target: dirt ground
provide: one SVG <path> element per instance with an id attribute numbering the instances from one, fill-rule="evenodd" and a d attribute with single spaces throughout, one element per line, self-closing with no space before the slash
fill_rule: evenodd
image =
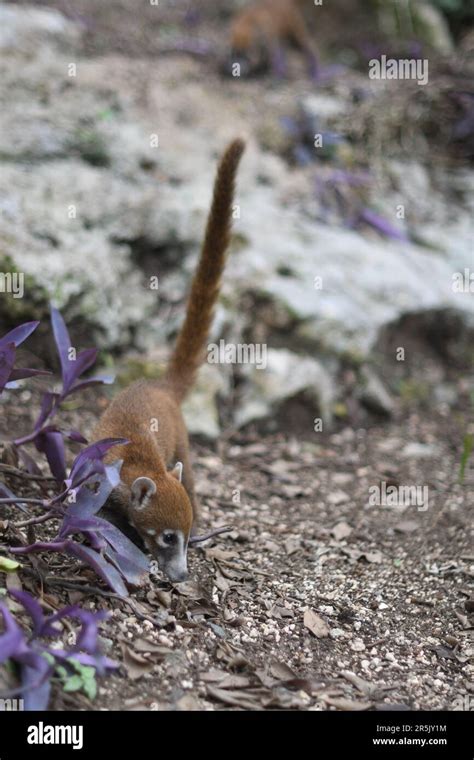
<path id="1" fill-rule="evenodd" d="M 112 612 L 103 626 L 103 647 L 122 665 L 117 673 L 102 681 L 94 704 L 83 695 L 55 691 L 51 709 L 263 709 L 270 708 L 363 710 L 374 709 L 468 709 L 474 698 L 470 667 L 473 604 L 469 587 L 474 568 L 474 555 L 470 533 L 473 485 L 472 468 L 463 485 L 459 484 L 460 450 L 458 416 L 464 416 L 461 407 L 454 413 L 441 406 L 427 415 L 418 409 L 400 409 L 395 422 L 358 426 L 345 425 L 330 433 L 263 435 L 250 431 L 225 438 L 216 449 L 195 443 L 195 469 L 202 508 L 201 532 L 228 524 L 233 532 L 210 540 L 190 553 L 191 581 L 173 586 L 152 575 L 148 585 L 123 601 L 97 592 L 97 579 L 91 571 L 62 558 L 44 555 L 40 573 L 20 571 L 14 582 L 38 594 L 43 581 L 43 599 L 53 609 L 69 602 Z M 428 486 L 428 503 L 405 507 L 369 506 L 370 488 L 380 483 Z M 2 420 L 2 437 L 29 425 L 33 410 L 26 390 L 17 408 L 5 407 L 12 416 Z M 90 427 L 96 412 L 90 398 L 88 407 L 66 413 L 66 420 Z M 1 542 L 8 541 L 11 524 L 18 518 L 9 507 L 3 514 Z M 37 539 L 45 534 L 37 527 Z"/>

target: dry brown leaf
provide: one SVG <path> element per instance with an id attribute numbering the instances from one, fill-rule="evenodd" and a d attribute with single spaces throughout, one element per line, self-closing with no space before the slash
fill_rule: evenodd
<path id="1" fill-rule="evenodd" d="M 285 551 L 288 556 L 290 556 L 295 553 L 298 552 L 301 546 L 301 539 L 296 537 L 291 537 L 286 539 L 284 543 Z"/>
<path id="2" fill-rule="evenodd" d="M 277 660 L 273 660 L 270 664 L 269 669 L 270 674 L 275 678 L 280 681 L 286 681 L 295 679 L 297 677 L 293 670 L 286 664 Z"/>
<path id="3" fill-rule="evenodd" d="M 321 699 L 326 703 L 337 708 L 338 709 L 344 711 L 364 711 L 370 709 L 373 703 L 369 702 L 351 700 L 346 698 L 335 698 L 324 695 L 321 695 Z"/>
<path id="4" fill-rule="evenodd" d="M 212 686 L 207 686 L 206 690 L 209 696 L 219 701 L 232 706 L 239 707 L 246 710 L 256 710 L 261 709 L 260 696 L 248 691 L 232 691 L 219 688 Z"/>
<path id="5" fill-rule="evenodd" d="M 216 668 L 211 668 L 208 672 L 204 673 L 199 673 L 199 679 L 206 683 L 217 683 L 227 677 L 228 673 L 226 671 Z"/>
<path id="6" fill-rule="evenodd" d="M 203 599 L 207 601 L 209 596 L 207 591 L 202 584 L 195 581 L 186 581 L 176 585 L 175 589 L 179 595 L 198 601 Z"/>
<path id="7" fill-rule="evenodd" d="M 136 652 L 145 653 L 151 653 L 155 655 L 160 655 L 163 657 L 171 653 L 172 650 L 165 646 L 156 644 L 147 640 L 143 638 L 141 638 L 133 642 L 134 648 Z"/>
<path id="8" fill-rule="evenodd" d="M 277 619 L 294 618 L 295 614 L 293 610 L 289 608 L 275 605 L 267 612 L 268 616 Z"/>
<path id="9" fill-rule="evenodd" d="M 350 671 L 345 670 L 341 672 L 341 676 L 351 683 L 362 693 L 366 696 L 371 696 L 375 691 L 379 690 L 380 687 L 372 684 L 358 676 Z"/>
<path id="10" fill-rule="evenodd" d="M 305 627 L 309 630 L 318 638 L 324 638 L 328 636 L 330 630 L 324 619 L 312 610 L 307 610 L 304 614 L 304 623 Z"/>
<path id="11" fill-rule="evenodd" d="M 152 670 L 154 666 L 154 662 L 143 657 L 135 652 L 125 643 L 121 643 L 121 646 L 123 658 L 123 664 L 128 676 L 132 680 L 137 680 L 144 675 Z"/>

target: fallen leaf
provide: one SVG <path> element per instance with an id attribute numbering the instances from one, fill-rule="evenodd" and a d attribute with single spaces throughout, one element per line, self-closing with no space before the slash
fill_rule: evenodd
<path id="1" fill-rule="evenodd" d="M 242 692 L 223 689 L 208 685 L 206 689 L 209 696 L 225 704 L 241 708 L 245 710 L 254 710 L 261 709 L 261 707 L 259 695 L 255 695 L 247 690 Z"/>
<path id="2" fill-rule="evenodd" d="M 280 681 L 286 681 L 294 679 L 297 677 L 293 670 L 289 666 L 282 662 L 274 660 L 270 663 L 269 670 L 270 674 L 275 678 Z"/>
<path id="3" fill-rule="evenodd" d="M 295 614 L 293 610 L 289 608 L 281 606 L 275 605 L 267 612 L 268 616 L 277 619 L 294 618 Z"/>
<path id="4" fill-rule="evenodd" d="M 142 638 L 134 641 L 134 648 L 136 652 L 157 654 L 165 656 L 171 652 L 172 650 L 162 645 L 159 645 Z"/>
<path id="5" fill-rule="evenodd" d="M 123 658 L 123 664 L 128 676 L 132 680 L 137 680 L 147 673 L 151 672 L 154 666 L 154 662 L 143 657 L 132 650 L 129 646 L 122 642 L 121 646 Z"/>
<path id="6" fill-rule="evenodd" d="M 321 699 L 326 703 L 339 709 L 343 711 L 364 711 L 369 709 L 373 706 L 371 702 L 358 701 L 352 700 L 345 698 L 335 698 L 323 695 L 321 695 Z"/>
<path id="7" fill-rule="evenodd" d="M 195 581 L 186 581 L 176 585 L 175 590 L 179 595 L 198 601 L 203 599 L 207 601 L 209 596 L 207 590 L 199 583 Z"/>
<path id="8" fill-rule="evenodd" d="M 301 542 L 300 538 L 292 537 L 285 540 L 284 544 L 286 555 L 290 556 L 295 553 L 298 552 L 301 546 Z"/>
<path id="9" fill-rule="evenodd" d="M 366 696 L 370 696 L 380 688 L 376 685 L 374 685 L 363 679 L 350 671 L 341 671 L 341 676 L 343 677 L 355 686 L 362 693 Z"/>
<path id="10" fill-rule="evenodd" d="M 305 627 L 309 629 L 317 638 L 326 638 L 329 634 L 329 628 L 324 619 L 312 610 L 307 610 L 304 614 L 304 623 Z"/>

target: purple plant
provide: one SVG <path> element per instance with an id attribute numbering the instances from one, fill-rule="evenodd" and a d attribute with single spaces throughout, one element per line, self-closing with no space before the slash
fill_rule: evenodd
<path id="1" fill-rule="evenodd" d="M 43 477 L 34 459 L 24 449 L 24 444 L 33 443 L 38 451 L 45 454 L 51 470 L 59 485 L 57 493 L 47 498 L 32 498 L 16 495 L 6 486 L 0 483 L 0 504 L 13 504 L 26 513 L 31 503 L 42 509 L 42 513 L 18 523 L 18 527 L 29 527 L 52 520 L 60 521 L 57 536 L 51 541 L 36 541 L 30 545 L 10 548 L 12 554 L 56 551 L 74 557 L 93 568 L 99 577 L 118 595 L 127 596 L 127 584 L 139 585 L 148 569 L 148 560 L 138 548 L 113 525 L 97 515 L 114 489 L 119 485 L 121 462 L 105 463 L 104 459 L 112 446 L 128 444 L 126 439 L 105 439 L 91 444 L 80 450 L 67 474 L 65 446 L 66 439 L 87 445 L 87 441 L 78 431 L 64 431 L 50 422 L 63 401 L 73 393 L 97 383 L 111 382 L 110 378 L 96 377 L 85 379 L 80 378 L 96 361 L 97 350 L 87 349 L 76 354 L 72 347 L 68 331 L 60 313 L 52 307 L 51 312 L 52 326 L 61 366 L 62 390 L 44 394 L 33 432 L 12 442 L 28 472 L 32 477 Z M 95 686 L 95 673 L 102 674 L 116 665 L 101 654 L 98 648 L 98 623 L 106 613 L 90 613 L 77 606 L 66 607 L 48 618 L 43 615 L 39 602 L 26 592 L 11 591 L 13 598 L 21 603 L 32 619 L 33 627 L 31 634 L 26 633 L 5 604 L 0 604 L 0 618 L 3 622 L 3 632 L 0 636 L 0 665 L 8 661 L 17 665 L 21 686 L 9 692 L 9 697 L 19 693 L 24 699 L 26 709 L 47 709 L 53 673 L 65 680 L 64 689 L 73 690 L 82 687 L 91 696 Z M 15 350 L 37 327 L 38 322 L 31 322 L 14 329 L 0 340 L 0 392 L 11 381 L 45 372 L 29 369 L 14 370 Z M 77 618 L 81 626 L 75 645 L 66 649 L 57 646 L 58 624 L 65 617 Z"/>
<path id="2" fill-rule="evenodd" d="M 96 516 L 120 481 L 121 460 L 107 466 L 102 459 L 111 447 L 128 442 L 124 439 L 105 439 L 84 448 L 76 458 L 66 481 L 67 487 L 62 493 L 42 503 L 47 510 L 43 516 L 30 520 L 29 525 L 53 519 L 63 519 L 57 537 L 50 542 L 38 542 L 22 547 L 13 547 L 10 552 L 17 554 L 50 551 L 62 552 L 75 557 L 90 565 L 114 592 L 122 596 L 128 595 L 126 584 L 139 585 L 148 569 L 148 561 L 144 554 L 119 530 L 106 520 Z M 84 536 L 90 545 L 85 545 L 77 540 L 78 533 Z"/>
<path id="3" fill-rule="evenodd" d="M 0 338 L 0 394 L 11 384 L 15 383 L 17 380 L 38 375 L 51 374 L 47 371 L 25 368 L 15 368 L 14 365 L 17 347 L 22 344 L 37 327 L 39 323 L 38 321 L 32 321 L 21 325 L 13 329 L 2 338 Z"/>
<path id="4" fill-rule="evenodd" d="M 358 219 L 358 223 L 362 222 L 367 224 L 384 236 L 394 240 L 402 241 L 406 242 L 408 239 L 405 232 L 396 227 L 384 217 L 368 208 L 363 208 Z"/>
<path id="5" fill-rule="evenodd" d="M 114 592 L 122 596 L 128 595 L 126 584 L 140 585 L 143 575 L 148 571 L 148 561 L 141 551 L 114 526 L 96 515 L 105 504 L 113 489 L 119 485 L 121 461 L 106 465 L 103 459 L 113 446 L 127 443 L 126 439 L 105 439 L 85 447 L 76 457 L 68 476 L 66 470 L 65 439 L 87 444 L 86 439 L 76 431 L 63 431 L 55 425 L 46 424 L 59 408 L 60 402 L 75 392 L 96 383 L 109 382 L 109 378 L 95 377 L 81 381 L 80 376 L 96 361 L 97 353 L 96 349 L 88 349 L 76 354 L 72 349 L 68 331 L 60 313 L 52 307 L 51 312 L 53 331 L 61 365 L 62 377 L 62 388 L 60 392 L 49 392 L 44 394 L 39 415 L 32 433 L 13 442 L 17 448 L 31 441 L 38 451 L 45 454 L 54 477 L 62 486 L 60 492 L 47 499 L 27 499 L 17 496 L 4 486 L 0 486 L 0 503 L 16 504 L 21 510 L 27 510 L 26 504 L 33 503 L 45 509 L 43 514 L 25 521 L 24 525 L 34 525 L 55 519 L 62 521 L 55 540 L 11 548 L 12 553 L 25 554 L 42 551 L 57 551 L 73 556 L 90 565 Z M 25 339 L 39 323 L 30 323 L 14 330 L 7 337 L 9 346 Z M 33 459 L 21 451 L 29 472 L 40 473 Z M 84 537 L 88 544 L 82 542 Z"/>
<path id="6" fill-rule="evenodd" d="M 65 477 L 66 466 L 65 447 L 65 438 L 82 443 L 88 442 L 78 431 L 63 431 L 54 425 L 46 424 L 56 413 L 62 401 L 75 392 L 96 384 L 112 383 L 113 378 L 106 376 L 96 377 L 80 380 L 80 376 L 94 364 L 98 353 L 97 349 L 85 349 L 77 354 L 71 343 L 69 333 L 60 312 L 51 306 L 51 319 L 54 337 L 61 366 L 62 382 L 62 388 L 60 392 L 48 392 L 44 394 L 39 415 L 32 433 L 15 440 L 13 445 L 20 447 L 27 443 L 33 443 L 38 451 L 45 454 L 53 476 L 59 481 L 63 481 Z"/>
<path id="7" fill-rule="evenodd" d="M 19 687 L 1 695 L 3 697 L 18 694 L 24 699 L 25 710 L 47 710 L 51 689 L 51 678 L 58 666 L 65 668 L 67 672 L 74 672 L 73 665 L 92 667 L 98 675 L 103 675 L 109 670 L 119 666 L 100 652 L 98 636 L 98 623 L 108 615 L 105 611 L 94 613 L 84 610 L 77 606 L 68 606 L 49 616 L 44 615 L 39 602 L 27 592 L 12 589 L 9 594 L 21 604 L 32 620 L 32 631 L 28 634 L 17 622 L 6 605 L 0 602 L 0 612 L 3 618 L 4 633 L 0 637 L 0 665 L 10 661 L 17 666 L 20 683 Z M 75 644 L 67 648 L 57 645 L 61 640 L 62 630 L 58 624 L 65 618 L 77 619 L 81 625 Z"/>

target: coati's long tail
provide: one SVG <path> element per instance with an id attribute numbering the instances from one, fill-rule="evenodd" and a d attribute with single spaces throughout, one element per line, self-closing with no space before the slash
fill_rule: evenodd
<path id="1" fill-rule="evenodd" d="M 166 374 L 166 379 L 174 395 L 179 401 L 183 400 L 192 387 L 198 370 L 203 361 L 205 353 L 205 345 L 211 326 L 215 304 L 218 296 L 221 276 L 225 265 L 225 254 L 230 238 L 235 181 L 237 170 L 245 145 L 241 139 L 235 139 L 227 148 L 222 157 L 217 170 L 211 207 L 208 217 L 199 263 L 192 282 L 185 319 L 180 331 Z"/>

